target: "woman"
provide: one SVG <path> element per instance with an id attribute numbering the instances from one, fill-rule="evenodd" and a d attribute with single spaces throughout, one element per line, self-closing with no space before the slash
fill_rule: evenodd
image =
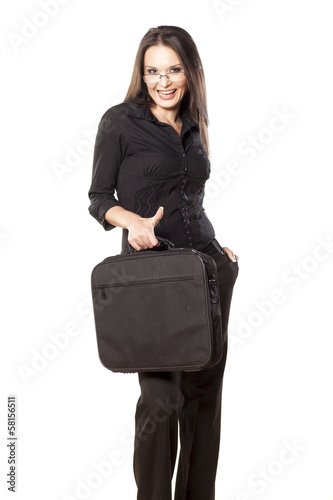
<path id="1" fill-rule="evenodd" d="M 131 82 L 124 102 L 110 108 L 101 118 L 95 144 L 89 211 L 107 231 L 117 226 L 123 228 L 122 252 L 127 252 L 130 245 L 138 251 L 156 246 L 158 242 L 156 235 L 169 239 L 178 247 L 191 247 L 209 254 L 216 260 L 219 276 L 223 329 L 224 351 L 221 361 L 211 369 L 194 372 L 142 372 L 138 374 L 141 391 L 135 414 L 135 442 L 133 464 L 135 478 L 138 489 L 137 500 L 172 500 L 171 484 L 176 460 L 178 439 L 178 421 L 180 428 L 180 451 L 174 500 L 213 500 L 215 496 L 215 479 L 219 453 L 222 383 L 227 351 L 227 328 L 233 287 L 238 275 L 238 257 L 227 247 L 221 247 L 215 237 L 214 229 L 203 208 L 204 187 L 210 173 L 207 106 L 204 72 L 195 43 L 185 30 L 174 26 L 159 26 L 148 31 L 141 41 L 136 58 Z"/>

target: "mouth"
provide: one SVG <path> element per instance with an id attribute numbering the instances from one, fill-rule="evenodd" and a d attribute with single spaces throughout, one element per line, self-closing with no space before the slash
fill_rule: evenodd
<path id="1" fill-rule="evenodd" d="M 171 99 L 175 94 L 177 90 L 178 89 L 175 89 L 171 90 L 157 90 L 158 94 L 159 94 L 160 98 L 165 99 Z"/>

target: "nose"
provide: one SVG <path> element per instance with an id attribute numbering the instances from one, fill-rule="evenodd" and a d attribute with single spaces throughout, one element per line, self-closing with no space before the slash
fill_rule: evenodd
<path id="1" fill-rule="evenodd" d="M 162 87 L 167 87 L 171 83 L 170 80 L 167 75 L 162 75 L 161 74 L 160 79 L 159 85 L 164 86 Z"/>

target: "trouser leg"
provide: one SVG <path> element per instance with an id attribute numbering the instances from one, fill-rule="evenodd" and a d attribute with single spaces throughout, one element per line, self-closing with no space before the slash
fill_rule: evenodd
<path id="1" fill-rule="evenodd" d="M 181 372 L 180 389 L 184 398 L 184 403 L 181 410 L 179 419 L 180 429 L 180 454 L 176 481 L 175 500 L 215 500 L 215 482 L 220 442 L 221 405 L 223 377 L 227 354 L 227 333 L 231 301 L 234 284 L 238 275 L 238 264 L 231 261 L 227 255 L 220 254 L 210 248 L 210 255 L 216 260 L 219 278 L 223 337 L 225 341 L 223 355 L 219 363 L 212 368 L 197 372 Z"/>
<path id="2" fill-rule="evenodd" d="M 226 254 L 222 255 L 210 248 L 208 252 L 216 261 L 218 267 L 221 303 L 223 337 L 225 341 L 225 347 L 221 361 L 214 368 L 197 372 L 142 372 L 138 374 L 141 390 L 136 409 L 135 420 L 136 427 L 133 463 L 135 479 L 138 487 L 137 500 L 172 500 L 171 484 L 177 453 L 178 431 L 178 419 L 180 427 L 180 439 L 181 447 L 176 482 L 175 500 L 215 500 L 215 478 L 219 452 L 220 436 L 222 382 L 227 352 L 227 330 L 233 286 L 238 274 L 238 264 L 232 262 Z"/>
<path id="3" fill-rule="evenodd" d="M 184 400 L 179 390 L 180 372 L 142 372 L 138 374 L 141 390 L 141 394 L 137 403 L 135 421 L 136 426 L 133 463 L 135 479 L 138 487 L 137 500 L 172 500 L 171 483 L 177 454 L 178 434 L 178 424 L 179 412 Z"/>

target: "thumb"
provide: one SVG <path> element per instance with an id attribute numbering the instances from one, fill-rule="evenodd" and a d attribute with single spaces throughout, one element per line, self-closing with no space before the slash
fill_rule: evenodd
<path id="1" fill-rule="evenodd" d="M 153 217 L 151 218 L 153 226 L 155 227 L 161 219 L 163 217 L 164 213 L 164 207 L 160 206 L 157 211 Z"/>

